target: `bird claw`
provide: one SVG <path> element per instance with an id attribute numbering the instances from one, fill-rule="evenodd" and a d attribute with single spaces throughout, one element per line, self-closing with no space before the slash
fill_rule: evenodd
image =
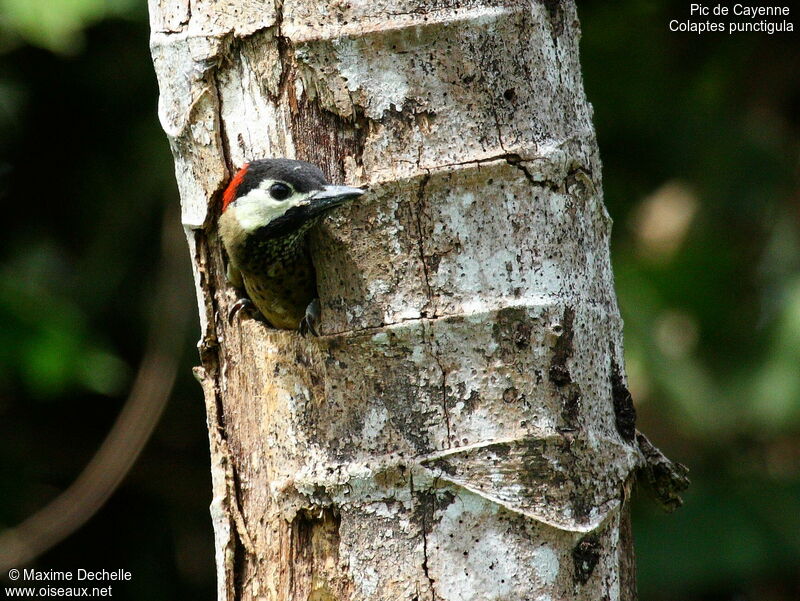
<path id="1" fill-rule="evenodd" d="M 234 304 L 231 309 L 228 316 L 228 321 L 231 325 L 239 312 L 244 310 L 249 311 L 253 310 L 255 306 L 253 302 L 248 298 L 240 298 Z"/>
<path id="2" fill-rule="evenodd" d="M 321 310 L 318 297 L 317 299 L 312 300 L 306 309 L 304 317 L 300 320 L 299 329 L 301 336 L 306 337 L 309 332 L 315 337 L 319 336 L 316 327 L 318 325 L 321 315 Z"/>

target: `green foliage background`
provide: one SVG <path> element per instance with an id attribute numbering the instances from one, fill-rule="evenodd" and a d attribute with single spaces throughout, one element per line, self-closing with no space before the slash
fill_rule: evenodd
<path id="1" fill-rule="evenodd" d="M 678 34 L 667 31 L 668 19 L 685 17 L 688 3 L 636 0 L 580 1 L 584 74 L 603 157 L 606 201 L 614 221 L 613 258 L 626 335 L 627 367 L 642 429 L 673 458 L 691 467 L 693 484 L 682 510 L 665 517 L 644 496 L 637 497 L 634 520 L 642 600 L 787 600 L 800 598 L 800 196 L 798 181 L 800 110 L 800 57 L 796 34 Z M 0 253 L 0 528 L 19 522 L 66 487 L 93 454 L 120 408 L 144 347 L 164 218 L 177 232 L 177 196 L 169 151 L 156 117 L 157 91 L 149 58 L 146 7 L 133 0 L 0 0 L 0 186 L 6 223 Z M 114 589 L 118 599 L 214 598 L 213 548 L 207 506 L 210 499 L 206 434 L 200 389 L 189 375 L 197 332 L 166 332 L 186 339 L 183 374 L 161 425 L 130 477 L 91 523 L 40 560 L 41 568 L 125 568 L 134 572 L 134 582 Z M 180 286 L 186 311 L 195 313 L 188 260 Z"/>

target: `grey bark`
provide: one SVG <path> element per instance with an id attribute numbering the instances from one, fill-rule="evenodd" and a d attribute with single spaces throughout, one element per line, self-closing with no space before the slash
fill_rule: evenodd
<path id="1" fill-rule="evenodd" d="M 625 387 L 621 327 L 608 251 L 610 220 L 603 204 L 597 144 L 581 80 L 578 56 L 579 27 L 573 1 L 370 2 L 151 0 L 152 50 L 161 90 L 160 117 L 173 149 L 187 235 L 194 262 L 202 331 L 200 369 L 209 421 L 220 600 L 321 601 L 634 599 L 633 553 L 626 503 L 634 469 L 643 461 L 634 437 L 633 405 Z M 229 324 L 226 317 L 236 295 L 224 282 L 224 258 L 215 229 L 218 197 L 232 171 L 249 158 L 291 156 L 318 163 L 335 182 L 370 186 L 369 197 L 329 217 L 312 240 L 323 312 L 323 337 L 307 340 L 248 319 Z"/>

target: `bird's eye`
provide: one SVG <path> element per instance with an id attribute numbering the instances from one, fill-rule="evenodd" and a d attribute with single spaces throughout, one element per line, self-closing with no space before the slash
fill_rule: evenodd
<path id="1" fill-rule="evenodd" d="M 287 199 L 292 193 L 291 188 L 285 184 L 281 183 L 275 183 L 269 187 L 269 191 L 272 198 L 279 201 Z"/>

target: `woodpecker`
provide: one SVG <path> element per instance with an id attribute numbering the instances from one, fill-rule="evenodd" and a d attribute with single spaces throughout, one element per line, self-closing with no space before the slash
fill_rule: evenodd
<path id="1" fill-rule="evenodd" d="M 227 280 L 238 289 L 246 291 L 249 298 L 239 299 L 231 313 L 231 319 L 241 309 L 252 304 L 274 328 L 299 330 L 304 335 L 309 331 L 315 335 L 319 314 L 315 270 L 309 253 L 306 233 L 329 211 L 364 193 L 362 188 L 330 185 L 319 168 L 305 161 L 282 159 L 260 159 L 244 164 L 234 176 L 223 194 L 219 231 L 229 259 Z"/>

